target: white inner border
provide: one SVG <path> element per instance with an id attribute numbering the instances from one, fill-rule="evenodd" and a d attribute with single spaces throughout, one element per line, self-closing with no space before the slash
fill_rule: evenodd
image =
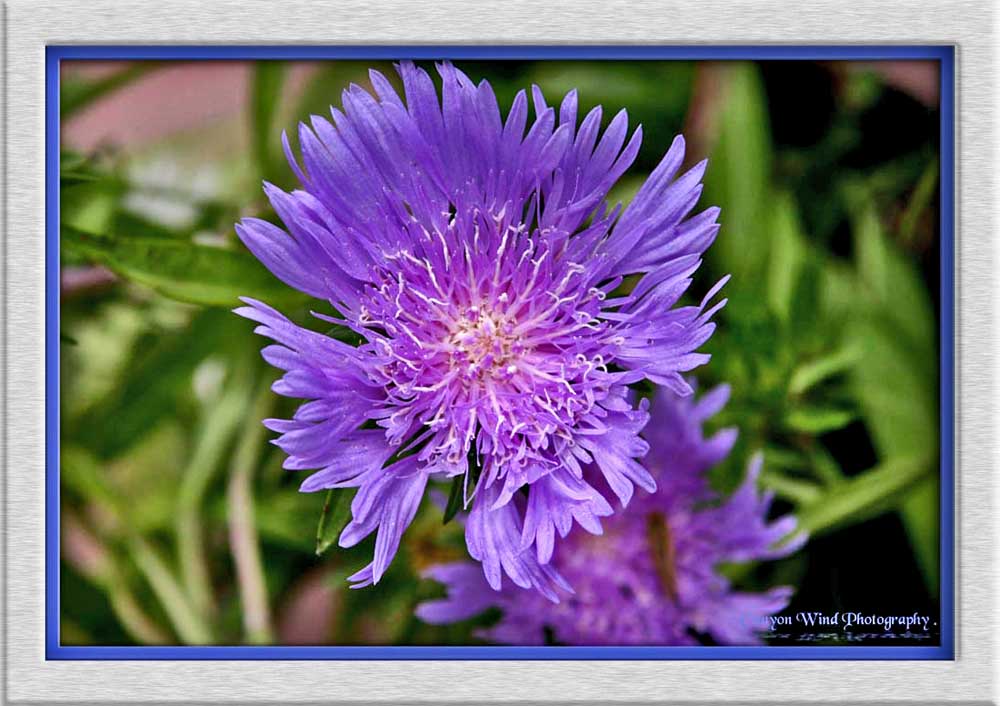
<path id="1" fill-rule="evenodd" d="M 648 2 L 550 0 L 546 3 L 511 0 L 491 5 L 423 0 L 251 3 L 227 0 L 92 1 L 14 0 L 5 5 L 6 281 L 5 630 L 4 701 L 17 702 L 347 702 L 492 703 L 506 701 L 717 703 L 721 701 L 993 702 L 996 640 L 994 540 L 998 539 L 992 494 L 996 455 L 993 380 L 994 230 L 994 139 L 992 2 L 981 0 L 925 5 L 917 1 L 814 0 L 807 6 L 794 0 L 720 0 Z M 139 662 L 45 662 L 44 657 L 44 47 L 48 44 L 224 43 L 313 44 L 668 44 L 753 43 L 957 44 L 956 84 L 957 176 L 956 369 L 959 375 L 957 409 L 957 659 L 953 662 L 615 662 Z"/>

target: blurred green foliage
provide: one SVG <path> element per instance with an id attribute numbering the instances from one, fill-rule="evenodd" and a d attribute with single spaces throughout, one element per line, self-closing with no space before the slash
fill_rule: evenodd
<path id="1" fill-rule="evenodd" d="M 368 65 L 338 61 L 320 65 L 297 91 L 290 88 L 290 66 L 264 61 L 253 66 L 241 131 L 226 127 L 226 149 L 211 149 L 222 133 L 210 129 L 127 151 L 63 152 L 61 162 L 61 255 L 64 271 L 61 326 L 62 640 L 66 643 L 262 643 L 266 642 L 468 644 L 476 621 L 450 627 L 429 627 L 412 618 L 412 607 L 441 589 L 418 578 L 421 568 L 465 553 L 461 529 L 425 507 L 406 536 L 393 568 L 376 588 L 348 592 L 343 578 L 367 563 L 371 541 L 349 550 L 337 549 L 335 537 L 346 521 L 349 493 L 298 494 L 299 478 L 281 469 L 282 453 L 267 444 L 261 417 L 290 415 L 294 404 L 267 391 L 276 374 L 263 365 L 251 326 L 229 313 L 239 296 L 256 296 L 310 326 L 309 308 L 324 309 L 272 278 L 238 242 L 231 227 L 240 214 L 275 219 L 259 189 L 261 177 L 290 188 L 293 176 L 282 158 L 279 134 L 314 113 L 325 113 L 348 82 L 366 83 Z M 853 166 L 847 156 L 862 143 L 864 112 L 887 90 L 878 75 L 861 71 L 846 73 L 830 122 L 810 145 L 778 146 L 772 139 L 773 105 L 758 65 L 669 62 L 467 62 L 461 67 L 474 77 L 489 77 L 505 110 L 516 90 L 538 82 L 552 103 L 571 88 L 579 89 L 582 109 L 603 105 L 605 123 L 623 106 L 645 128 L 644 146 L 634 169 L 611 195 L 627 203 L 678 132 L 688 132 L 689 163 L 710 156 L 703 204 L 721 205 L 723 229 L 697 279 L 704 290 L 724 274 L 732 274 L 717 332 L 706 347 L 714 359 L 697 373 L 703 389 L 722 382 L 732 385 L 732 400 L 713 424 L 740 428 L 738 447 L 713 478 L 723 491 L 736 485 L 752 452 L 765 451 L 764 482 L 817 538 L 888 513 L 899 513 L 930 596 L 938 591 L 938 341 L 933 286 L 920 263 L 935 242 L 936 146 L 926 141 L 875 164 Z M 61 87 L 63 120 L 159 67 L 137 63 L 98 81 L 65 77 Z M 805 570 L 808 548 L 773 569 L 781 580 L 796 583 Z M 756 568 L 742 567 L 732 576 L 753 586 Z M 116 277 L 93 277 L 97 265 Z M 872 460 L 857 449 L 874 448 Z"/>

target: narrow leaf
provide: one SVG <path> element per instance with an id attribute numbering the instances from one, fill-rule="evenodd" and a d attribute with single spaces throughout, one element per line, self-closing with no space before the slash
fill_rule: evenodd
<path id="1" fill-rule="evenodd" d="M 833 456 L 824 448 L 822 444 L 814 444 L 809 453 L 809 458 L 814 475 L 822 481 L 826 486 L 835 486 L 844 481 L 845 476 L 839 464 Z"/>
<path id="2" fill-rule="evenodd" d="M 901 495 L 927 476 L 932 466 L 924 457 L 899 457 L 886 462 L 875 468 L 853 478 L 848 479 L 821 495 L 813 502 L 802 508 L 798 514 L 799 528 L 816 535 L 846 524 L 855 523 L 874 517 L 898 505 Z"/>
<path id="3" fill-rule="evenodd" d="M 100 171 L 85 155 L 69 150 L 60 151 L 59 175 L 61 187 L 71 186 L 81 182 L 89 182 L 109 177 Z"/>
<path id="4" fill-rule="evenodd" d="M 233 365 L 221 394 L 206 405 L 196 426 L 197 432 L 192 453 L 182 474 L 177 494 L 176 514 L 174 523 L 183 585 L 197 610 L 207 617 L 215 608 L 205 544 L 205 532 L 203 518 L 203 505 L 210 486 L 235 438 L 250 400 L 252 373 L 248 366 L 238 359 Z"/>
<path id="5" fill-rule="evenodd" d="M 267 176 L 275 171 L 274 156 L 280 143 L 275 132 L 275 118 L 281 97 L 286 71 L 286 66 L 282 62 L 268 61 L 255 62 L 251 88 L 251 125 L 254 155 L 260 174 Z"/>
<path id="6" fill-rule="evenodd" d="M 162 419 L 179 413 L 191 389 L 192 376 L 197 365 L 225 343 L 232 345 L 243 336 L 249 339 L 250 334 L 237 318 L 226 311 L 215 309 L 201 312 L 182 330 L 165 334 L 144 336 L 137 341 L 129 362 L 119 382 L 104 396 L 80 414 L 64 421 L 64 438 L 77 438 L 102 458 L 115 457 L 130 448 L 153 430 Z M 106 420 L 104 424 L 92 425 L 94 419 Z"/>
<path id="7" fill-rule="evenodd" d="M 784 424 L 788 429 L 799 432 L 818 435 L 845 427 L 854 419 L 855 415 L 853 411 L 834 407 L 809 406 L 792 409 L 784 418 Z"/>
<path id="8" fill-rule="evenodd" d="M 772 152 L 766 95 L 758 67 L 749 63 L 735 63 L 725 68 L 723 99 L 718 107 L 718 140 L 711 154 L 711 163 L 705 177 L 707 202 L 721 204 L 725 210 L 724 231 L 710 252 L 711 257 L 717 258 L 719 271 L 732 273 L 735 280 L 753 282 L 761 274 L 768 255 L 768 241 L 765 235 L 769 224 L 772 202 L 770 191 Z"/>
<path id="9" fill-rule="evenodd" d="M 101 502 L 114 511 L 121 511 L 119 499 L 108 482 L 107 473 L 100 460 L 83 447 L 73 444 L 63 443 L 60 453 L 60 482 L 64 488 L 69 489 L 88 499 Z"/>
<path id="10" fill-rule="evenodd" d="M 939 592 L 940 572 L 940 505 L 939 480 L 935 475 L 930 475 L 910 492 L 903 501 L 900 510 L 900 515 L 914 551 L 915 556 L 928 588 L 935 596 Z"/>
<path id="11" fill-rule="evenodd" d="M 60 87 L 60 116 L 64 121 L 101 98 L 135 81 L 158 67 L 157 63 L 143 62 L 131 64 L 105 77 L 95 80 L 84 79 L 77 77 L 62 77 Z"/>
<path id="12" fill-rule="evenodd" d="M 916 453 L 934 459 L 938 452 L 938 379 L 935 319 L 929 293 L 918 268 L 885 233 L 871 200 L 863 198 L 853 226 L 859 278 L 873 296 L 868 297 L 869 307 L 854 319 L 849 331 L 862 356 L 851 375 L 852 388 L 875 445 L 882 457 L 892 458 Z M 939 591 L 939 477 L 931 474 L 921 486 L 908 495 L 899 507 L 900 515 L 928 588 L 933 594 Z M 918 189 L 933 190 L 926 184 Z"/>
<path id="13" fill-rule="evenodd" d="M 351 504 L 355 493 L 353 489 L 331 489 L 327 493 L 317 529 L 315 554 L 318 556 L 323 554 L 336 543 L 339 536 L 351 519 Z"/>
<path id="14" fill-rule="evenodd" d="M 847 371 L 859 358 L 859 353 L 857 349 L 848 347 L 805 363 L 795 369 L 790 379 L 788 390 L 791 395 L 800 395 L 814 386 L 832 376 Z"/>
<path id="15" fill-rule="evenodd" d="M 850 377 L 852 391 L 878 451 L 884 457 L 921 453 L 929 456 L 937 453 L 937 375 L 932 363 L 911 349 L 884 318 L 855 320 L 848 330 L 862 354 Z"/>
<path id="16" fill-rule="evenodd" d="M 917 184 L 910 200 L 900 220 L 899 230 L 900 238 L 903 243 L 908 243 L 912 242 L 919 220 L 930 204 L 937 185 L 940 167 L 937 158 L 933 158 L 928 165 Z"/>
<path id="17" fill-rule="evenodd" d="M 817 313 L 822 311 L 823 292 L 821 290 L 823 269 L 818 258 L 812 258 L 804 261 L 799 269 L 789 310 L 789 323 L 796 336 L 796 345 L 801 348 L 807 348 L 824 333 L 823 327 L 825 323 L 818 318 Z"/>
<path id="18" fill-rule="evenodd" d="M 783 321 L 787 321 L 790 314 L 799 272 L 806 254 L 806 247 L 794 202 L 788 194 L 781 194 L 776 198 L 772 215 L 771 229 L 770 254 L 768 266 L 768 301 L 772 311 Z"/>
<path id="19" fill-rule="evenodd" d="M 761 485 L 773 491 L 779 496 L 789 500 L 799 505 L 807 505 L 817 500 L 820 495 L 820 488 L 813 483 L 788 476 L 769 469 L 764 469 L 761 473 Z"/>
<path id="20" fill-rule="evenodd" d="M 238 305 L 240 296 L 249 296 L 277 304 L 303 301 L 306 297 L 287 286 L 272 275 L 249 252 L 225 249 L 163 238 L 134 238 L 89 233 L 65 225 L 62 229 L 61 245 L 69 252 L 104 265 L 125 279 L 147 286 L 172 299 L 200 305 L 232 307 Z"/>
<path id="21" fill-rule="evenodd" d="M 121 184 L 107 177 L 91 180 L 76 180 L 71 183 L 62 183 L 60 190 L 60 222 L 62 232 L 72 229 L 84 232 L 98 233 L 107 231 L 112 224 L 123 195 Z M 65 250 L 61 255 L 73 254 Z"/>
<path id="22" fill-rule="evenodd" d="M 452 481 L 449 496 L 443 517 L 443 524 L 449 523 L 463 506 L 463 494 L 464 474 L 460 474 L 455 476 Z"/>
<path id="23" fill-rule="evenodd" d="M 870 292 L 874 313 L 881 315 L 899 329 L 900 334 L 906 336 L 911 347 L 918 347 L 920 353 L 929 355 L 929 360 L 937 359 L 934 354 L 935 332 L 933 306 L 926 286 L 918 268 L 890 238 L 883 228 L 874 205 L 868 199 L 863 201 L 853 224 L 854 238 L 858 272 L 862 282 Z"/>

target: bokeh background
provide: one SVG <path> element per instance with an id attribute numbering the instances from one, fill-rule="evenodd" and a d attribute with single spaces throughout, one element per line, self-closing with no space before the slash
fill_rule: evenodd
<path id="1" fill-rule="evenodd" d="M 386 578 L 377 587 L 350 592 L 343 578 L 367 562 L 368 542 L 348 551 L 330 545 L 324 494 L 298 494 L 301 475 L 285 471 L 259 419 L 290 413 L 295 405 L 268 392 L 276 373 L 261 362 L 251 324 L 229 313 L 238 295 L 258 295 L 306 323 L 311 304 L 262 269 L 236 239 L 232 224 L 245 214 L 275 219 L 259 187 L 263 178 L 291 188 L 292 176 L 280 153 L 280 133 L 312 114 L 325 114 L 348 83 L 366 84 L 369 65 L 391 74 L 390 63 L 320 62 L 63 63 L 61 71 L 61 641 L 65 644 L 475 644 L 473 622 L 447 627 L 429 627 L 412 618 L 412 606 L 442 589 L 417 577 L 422 567 L 463 554 L 462 537 L 426 501 Z M 734 580 L 751 589 L 785 582 L 798 588 L 788 612 L 849 610 L 888 615 L 939 615 L 938 303 L 939 265 L 939 73 L 934 62 L 465 62 L 456 63 L 475 80 L 489 78 L 505 111 L 517 90 L 537 82 L 552 103 L 578 88 L 583 109 L 602 103 L 606 122 L 623 106 L 644 127 L 645 141 L 634 167 L 611 196 L 626 203 L 678 133 L 687 136 L 689 163 L 710 158 L 702 206 L 720 205 L 722 229 L 690 296 L 695 299 L 723 274 L 733 273 L 717 332 L 706 347 L 714 359 L 697 373 L 702 389 L 726 381 L 733 389 L 731 403 L 713 423 L 740 428 L 738 448 L 712 478 L 721 491 L 733 487 L 752 451 L 765 452 L 763 483 L 777 493 L 777 512 L 794 511 L 813 539 L 793 557 L 761 566 L 726 567 Z M 793 635 L 770 642 L 800 644 Z"/>

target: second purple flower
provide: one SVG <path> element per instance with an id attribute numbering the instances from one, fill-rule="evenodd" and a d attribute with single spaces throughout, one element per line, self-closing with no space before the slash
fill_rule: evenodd
<path id="1" fill-rule="evenodd" d="M 285 468 L 312 471 L 301 490 L 358 487 L 340 544 L 348 548 L 377 531 L 373 561 L 350 578 L 359 587 L 380 581 L 432 478 L 460 480 L 469 554 L 481 564 L 489 585 L 499 591 L 503 575 L 556 601 L 555 586 L 569 587 L 550 563 L 556 535 L 565 536 L 575 522 L 591 533 L 601 532 L 600 518 L 614 513 L 610 501 L 584 479 L 583 467 L 593 464 L 623 508 L 637 487 L 653 492 L 655 480 L 640 462 L 648 447 L 640 435 L 649 414 L 629 388 L 644 379 L 685 396 L 692 391 L 681 375 L 709 357 L 696 351 L 713 333 L 712 314 L 726 302 L 708 306 L 721 281 L 699 305 L 677 306 L 717 231 L 717 207 L 691 215 L 701 193 L 705 161 L 679 176 L 685 145 L 679 136 L 627 208 L 607 206 L 608 192 L 638 155 L 641 127 L 629 138 L 625 111 L 618 112 L 601 135 L 601 108 L 590 111 L 578 125 L 575 91 L 551 108 L 536 86 L 530 94 L 535 118 L 529 123 L 529 97 L 521 90 L 504 120 L 489 83 L 474 84 L 450 64 L 440 65 L 441 99 L 428 73 L 409 63 L 399 65 L 403 96 L 379 72 L 370 73 L 375 95 L 352 85 L 329 120 L 317 117 L 299 130 L 301 166 L 285 140 L 286 153 L 304 189 L 287 193 L 267 183 L 265 191 L 288 231 L 251 217 L 236 226 L 242 241 L 279 279 L 312 296 L 329 301 L 337 313 L 318 317 L 354 331 L 363 340 L 358 348 L 297 325 L 263 303 L 248 299 L 238 313 L 259 323 L 258 332 L 277 341 L 262 351 L 268 362 L 286 371 L 274 388 L 279 394 L 307 400 L 290 420 L 266 420 L 287 456 Z M 523 490 L 526 500 L 511 502 Z"/>

